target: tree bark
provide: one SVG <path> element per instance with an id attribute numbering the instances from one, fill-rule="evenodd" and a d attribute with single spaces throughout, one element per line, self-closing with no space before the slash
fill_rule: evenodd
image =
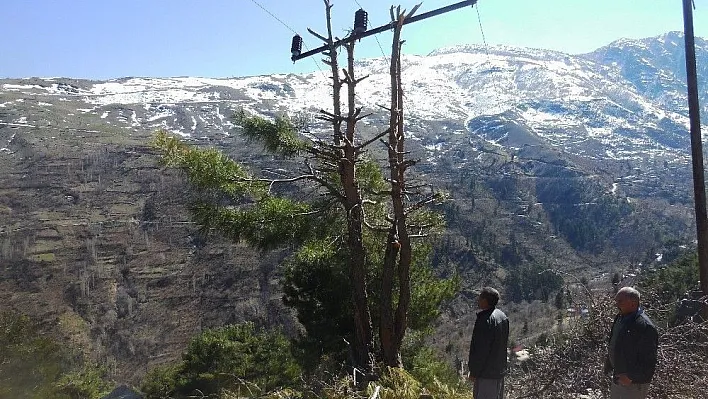
<path id="1" fill-rule="evenodd" d="M 708 213 L 706 209 L 706 200 L 702 140 L 700 118 L 700 110 L 697 80 L 697 72 L 694 37 L 692 5 L 691 0 L 683 0 L 684 31 L 687 78 L 687 85 L 689 112 L 694 194 L 695 215 L 697 232 L 697 246 L 700 282 L 700 287 L 704 296 L 708 296 Z M 708 306 L 703 306 L 703 317 L 708 319 Z"/>
<path id="2" fill-rule="evenodd" d="M 349 268 L 352 287 L 352 299 L 355 331 L 352 348 L 355 366 L 368 374 L 373 368 L 373 359 L 371 355 L 373 344 L 373 331 L 367 293 L 366 270 L 366 255 L 362 235 L 363 218 L 362 199 L 356 176 L 356 163 L 358 155 L 354 147 L 355 124 L 356 124 L 354 65 L 354 43 L 352 42 L 346 46 L 348 55 L 347 80 L 343 81 L 340 77 L 339 72 L 337 47 L 334 43 L 331 24 L 331 6 L 329 0 L 325 0 L 329 50 L 328 58 L 332 73 L 333 87 L 333 140 L 338 152 L 338 171 L 344 195 L 342 204 L 346 211 L 347 225 L 347 244 L 349 255 Z M 342 122 L 341 91 L 343 83 L 348 83 L 348 114 L 346 120 L 346 135 L 342 131 Z"/>
<path id="3" fill-rule="evenodd" d="M 354 71 L 354 41 L 345 45 L 348 55 L 347 76 L 348 92 L 348 105 L 347 126 L 344 142 L 344 155 L 340 163 L 340 171 L 345 197 L 348 226 L 348 245 L 350 253 L 350 270 L 353 289 L 354 315 L 356 332 L 355 336 L 356 360 L 359 366 L 368 372 L 373 369 L 373 359 L 371 355 L 371 351 L 373 344 L 373 330 L 367 292 L 367 280 L 366 254 L 363 242 L 363 213 L 361 192 L 356 177 L 356 166 L 358 155 L 355 146 L 355 130 L 356 120 L 355 89 L 356 83 Z"/>
<path id="4" fill-rule="evenodd" d="M 382 279 L 380 334 L 383 357 L 387 367 L 402 367 L 400 349 L 407 325 L 408 310 L 410 303 L 410 280 L 411 244 L 407 229 L 404 198 L 405 190 L 405 146 L 403 124 L 403 95 L 401 81 L 401 71 L 400 52 L 402 44 L 400 35 L 406 16 L 399 13 L 395 22 L 390 68 L 391 84 L 390 130 L 388 140 L 388 152 L 391 187 L 391 202 L 393 210 L 393 219 L 388 235 L 388 242 L 385 252 Z M 398 285 L 398 300 L 394 310 L 393 292 L 396 276 Z"/>

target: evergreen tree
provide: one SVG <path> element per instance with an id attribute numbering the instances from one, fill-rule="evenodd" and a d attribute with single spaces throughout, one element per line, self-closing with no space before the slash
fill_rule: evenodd
<path id="1" fill-rule="evenodd" d="M 336 349 L 337 336 L 345 332 L 352 345 L 355 365 L 366 370 L 372 370 L 374 329 L 377 324 L 383 360 L 388 366 L 401 366 L 400 349 L 406 330 L 414 325 L 411 315 L 430 321 L 440 303 L 451 296 L 458 281 L 441 282 L 428 272 L 427 249 L 417 260 L 415 239 L 428 237 L 443 225 L 442 216 L 428 209 L 428 205 L 441 201 L 444 196 L 421 185 L 410 185 L 405 172 L 417 162 L 406 159 L 400 60 L 400 33 L 404 20 L 417 11 L 392 13 L 394 30 L 393 53 L 391 59 L 391 86 L 390 126 L 382 132 L 368 139 L 356 136 L 356 123 L 364 117 L 355 105 L 355 87 L 362 79 L 354 75 L 354 41 L 346 42 L 347 67 L 340 76 L 336 44 L 329 24 L 331 5 L 325 0 L 329 35 L 321 37 L 329 46 L 327 63 L 332 67 L 333 87 L 333 112 L 322 111 L 320 118 L 332 124 L 332 134 L 307 140 L 300 137 L 294 122 L 281 115 L 272 121 L 239 111 L 233 119 L 242 135 L 263 145 L 265 151 L 284 159 L 298 160 L 302 169 L 283 179 L 261 177 L 217 150 L 190 147 L 163 132 L 156 136 L 155 145 L 162 150 L 164 163 L 183 171 L 200 196 L 191 209 L 193 217 L 203 229 L 218 231 L 234 240 L 243 241 L 263 250 L 290 245 L 294 251 L 286 270 L 285 302 L 298 309 L 298 316 L 308 331 L 308 337 L 322 343 L 322 350 Z M 388 165 L 379 165 L 364 156 L 368 147 L 384 136 L 388 155 Z M 351 310 L 351 322 L 342 320 L 345 295 Z M 348 100 L 346 113 L 342 110 L 340 96 L 345 85 Z M 372 322 L 372 312 L 378 316 L 378 322 Z M 277 189 L 281 185 L 289 185 L 289 189 Z"/>

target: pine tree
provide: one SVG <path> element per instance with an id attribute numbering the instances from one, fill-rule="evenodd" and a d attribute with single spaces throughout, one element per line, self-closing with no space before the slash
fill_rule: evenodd
<path id="1" fill-rule="evenodd" d="M 306 322 L 335 329 L 326 316 L 341 308 L 341 295 L 324 297 L 325 290 L 307 292 L 327 275 L 333 278 L 332 287 L 349 287 L 352 315 L 351 336 L 355 365 L 367 372 L 373 369 L 374 325 L 379 325 L 378 335 L 384 361 L 388 366 L 401 367 L 400 348 L 414 313 L 418 324 L 431 321 L 440 303 L 451 296 L 458 284 L 458 280 L 440 281 L 430 274 L 426 256 L 430 248 L 416 252 L 414 240 L 424 238 L 444 225 L 442 215 L 429 210 L 429 205 L 443 200 L 444 196 L 425 185 L 410 184 L 406 172 L 417 162 L 406 158 L 400 52 L 402 44 L 400 36 L 404 21 L 415 13 L 417 6 L 410 13 L 391 8 L 394 37 L 391 59 L 391 103 L 389 107 L 389 127 L 370 138 L 357 137 L 356 124 L 366 116 L 355 103 L 356 85 L 364 79 L 356 76 L 354 66 L 354 39 L 343 44 L 347 54 L 347 65 L 340 75 L 337 44 L 331 29 L 331 3 L 325 0 L 328 36 L 312 33 L 329 45 L 325 61 L 332 69 L 333 111 L 320 111 L 319 118 L 331 124 L 332 135 L 305 139 L 301 137 L 296 123 L 283 115 L 270 120 L 239 111 L 233 118 L 243 136 L 263 145 L 265 151 L 284 159 L 297 160 L 303 166 L 297 173 L 278 179 L 260 176 L 216 150 L 190 147 L 163 132 L 158 133 L 154 144 L 163 151 L 164 164 L 180 169 L 200 196 L 192 208 L 192 216 L 203 229 L 217 231 L 236 241 L 244 241 L 257 248 L 264 250 L 290 245 L 295 250 L 289 264 L 290 287 L 286 287 L 286 302 L 294 306 L 313 306 L 321 312 Z M 366 150 L 381 139 L 388 151 L 388 164 L 383 166 L 366 157 Z M 342 89 L 346 86 L 346 111 L 341 106 Z M 372 314 L 379 315 L 379 320 L 372 320 Z M 420 276 L 412 276 L 412 270 L 418 271 Z M 318 267 L 320 272 L 307 274 Z M 419 284 L 412 288 L 411 280 Z M 305 265 L 314 267 L 308 272 Z"/>

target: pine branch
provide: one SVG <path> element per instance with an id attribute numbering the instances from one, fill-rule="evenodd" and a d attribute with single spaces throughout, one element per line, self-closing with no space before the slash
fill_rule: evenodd
<path id="1" fill-rule="evenodd" d="M 364 225 L 369 229 L 376 232 L 382 232 L 386 233 L 390 230 L 390 226 L 374 225 L 371 224 L 365 220 L 364 221 Z"/>

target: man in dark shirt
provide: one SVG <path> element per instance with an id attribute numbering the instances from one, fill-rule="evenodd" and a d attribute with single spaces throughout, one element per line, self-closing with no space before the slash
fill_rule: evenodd
<path id="1" fill-rule="evenodd" d="M 489 287 L 484 287 L 478 297 L 478 306 L 480 310 L 477 315 L 470 346 L 469 359 L 469 379 L 473 382 L 474 399 L 502 399 L 504 390 L 504 376 L 507 371 L 507 353 L 509 330 L 509 322 L 507 316 L 500 310 L 495 308 L 501 296 L 496 289 Z"/>
<path id="2" fill-rule="evenodd" d="M 614 321 L 610 334 L 605 367 L 606 374 L 612 373 L 611 399 L 642 399 L 646 398 L 651 380 L 655 371 L 657 361 L 658 333 L 656 328 L 650 319 L 640 307 L 640 294 L 635 288 L 625 287 L 619 290 L 615 297 L 615 302 L 619 312 Z"/>

